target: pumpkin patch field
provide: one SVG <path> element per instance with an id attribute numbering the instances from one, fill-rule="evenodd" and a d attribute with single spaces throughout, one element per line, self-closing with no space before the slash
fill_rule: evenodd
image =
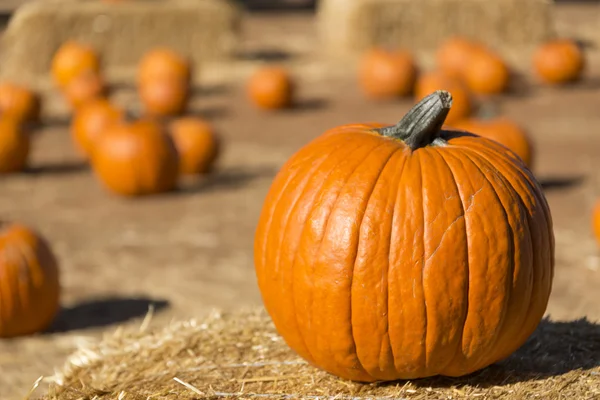
<path id="1" fill-rule="evenodd" d="M 12 63 L 10 79 L 0 74 L 0 399 L 359 399 L 600 399 L 600 34 L 600 3 L 553 4 L 554 36 L 518 57 L 485 37 L 450 35 L 433 49 L 417 51 L 406 46 L 370 45 L 350 58 L 326 53 L 312 9 L 277 12 L 243 11 L 238 47 L 231 60 L 204 62 L 161 42 L 141 53 L 132 70 L 108 68 L 114 54 L 84 40 L 64 39 L 55 50 L 42 81 L 18 80 Z M 104 7 L 128 7 L 127 2 L 105 2 Z"/>

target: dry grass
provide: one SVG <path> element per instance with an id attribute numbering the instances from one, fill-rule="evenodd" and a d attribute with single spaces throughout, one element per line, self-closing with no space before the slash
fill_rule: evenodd
<path id="1" fill-rule="evenodd" d="M 62 371 L 51 379 L 53 383 L 43 399 L 187 399 L 210 398 L 309 398 L 361 399 L 366 398 L 448 399 L 600 399 L 600 326 L 584 319 L 568 322 L 543 321 L 537 331 L 521 349 L 507 360 L 468 377 L 458 379 L 441 377 L 416 381 L 379 384 L 361 384 L 340 380 L 312 367 L 292 353 L 276 332 L 265 312 L 261 309 L 228 314 L 214 313 L 204 320 L 174 323 L 161 329 L 148 330 L 148 320 L 137 330 L 119 330 L 95 344 L 82 347 L 70 358 Z"/>

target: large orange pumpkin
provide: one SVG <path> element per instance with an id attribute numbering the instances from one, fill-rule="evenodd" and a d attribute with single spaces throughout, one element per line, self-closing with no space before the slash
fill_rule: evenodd
<path id="1" fill-rule="evenodd" d="M 89 158 L 92 152 L 96 139 L 112 125 L 121 122 L 124 118 L 124 112 L 105 98 L 99 98 L 90 101 L 81 106 L 76 112 L 71 122 L 71 128 L 70 130 L 72 138 L 78 150 L 84 155 Z"/>
<path id="2" fill-rule="evenodd" d="M 189 88 L 187 83 L 183 80 L 166 78 L 160 79 L 148 80 L 140 83 L 138 90 L 141 103 L 147 115 L 159 117 L 163 117 L 179 115 L 186 111 L 189 100 Z"/>
<path id="3" fill-rule="evenodd" d="M 464 75 L 464 79 L 471 91 L 478 94 L 485 95 L 493 95 L 502 93 L 506 91 L 510 83 L 510 71 L 508 66 L 505 62 L 499 55 L 492 51 L 487 49 L 481 49 L 470 54 L 469 63 L 465 66 Z"/>
<path id="4" fill-rule="evenodd" d="M 455 78 L 463 79 L 465 68 L 470 61 L 470 58 L 473 53 L 482 49 L 483 45 L 476 41 L 460 36 L 454 36 L 443 41 L 438 48 L 436 52 L 436 61 L 438 69 L 444 73 Z"/>
<path id="5" fill-rule="evenodd" d="M 515 156 L 495 142 L 472 134 L 441 129 L 452 100 L 447 92 L 435 92 L 419 103 L 395 127 L 381 124 L 352 124 L 331 129 L 299 150 L 279 171 L 266 197 L 255 235 L 254 258 L 261 297 L 276 327 L 289 346 L 310 363 L 340 377 L 358 381 L 409 379 L 438 375 L 463 376 L 509 356 L 526 341 L 543 317 L 551 289 L 554 267 L 554 240 L 550 212 L 540 184 Z"/>
<path id="6" fill-rule="evenodd" d="M 28 133 L 24 131 L 20 122 L 13 118 L 4 116 L 0 116 L 0 173 L 9 173 L 21 171 L 27 166 L 30 150 L 30 138 Z"/>
<path id="7" fill-rule="evenodd" d="M 172 49 L 160 47 L 151 50 L 142 57 L 138 66 L 138 84 L 148 81 L 152 81 L 157 79 L 162 80 L 181 80 L 189 84 L 191 79 L 191 65 L 190 61 Z"/>
<path id="8" fill-rule="evenodd" d="M 420 101 L 431 93 L 437 90 L 444 90 L 450 92 L 453 98 L 453 106 L 445 120 L 449 123 L 461 120 L 471 115 L 473 107 L 470 93 L 466 86 L 458 79 L 449 76 L 439 71 L 432 71 L 423 74 L 418 78 L 415 89 L 415 100 Z"/>
<path id="9" fill-rule="evenodd" d="M 535 53 L 533 59 L 533 64 L 534 70 L 538 77 L 544 82 L 550 84 L 561 84 L 575 81 L 580 79 L 585 66 L 585 60 L 583 51 L 572 40 L 564 39 L 555 39 L 540 46 Z"/>
<path id="10" fill-rule="evenodd" d="M 51 69 L 52 76 L 59 87 L 64 87 L 74 78 L 81 75 L 86 72 L 100 73 L 101 66 L 100 63 L 100 58 L 96 51 L 91 47 L 85 44 L 76 41 L 70 40 L 61 45 L 55 54 L 52 60 Z"/>
<path id="11" fill-rule="evenodd" d="M 73 78 L 65 87 L 64 94 L 71 107 L 76 110 L 78 108 L 83 104 L 91 100 L 106 96 L 106 86 L 103 77 L 98 73 L 87 71 L 78 76 Z"/>
<path id="12" fill-rule="evenodd" d="M 175 188 L 177 182 L 179 162 L 177 151 L 170 136 L 166 134 L 160 124 L 151 120 L 139 120 L 113 125 L 97 138 L 92 155 L 92 166 L 97 177 L 107 189 L 114 193 L 126 196 L 135 196 L 152 194 L 169 191 Z"/>
<path id="13" fill-rule="evenodd" d="M 250 78 L 247 87 L 247 94 L 250 100 L 259 108 L 266 110 L 276 110 L 291 107 L 295 93 L 295 83 L 287 70 L 282 67 L 272 66 L 259 68 Z"/>
<path id="14" fill-rule="evenodd" d="M 185 117 L 172 121 L 169 125 L 169 132 L 173 139 L 180 158 L 180 173 L 184 175 L 201 174 L 206 173 L 210 171 L 218 155 L 220 148 L 220 142 L 212 126 L 204 120 L 193 117 Z"/>
<path id="15" fill-rule="evenodd" d="M 417 76 L 417 69 L 416 64 L 412 56 L 409 52 L 400 50 L 394 51 L 376 48 L 369 51 L 364 55 L 359 68 L 359 85 L 367 97 L 374 99 L 389 99 L 412 94 Z"/>
<path id="16" fill-rule="evenodd" d="M 505 146 L 519 156 L 529 168 L 533 162 L 533 147 L 530 139 L 525 129 L 515 122 L 505 117 L 494 117 L 496 118 L 484 119 L 474 118 L 461 121 L 452 124 L 452 128 L 467 131 L 493 140 Z"/>
<path id="17" fill-rule="evenodd" d="M 44 330 L 52 323 L 59 309 L 60 291 L 58 263 L 47 241 L 39 234 L 20 224 L 0 224 L 0 304 L 2 304 L 0 315 L 0 337 L 5 338 L 33 334 Z"/>
<path id="18" fill-rule="evenodd" d="M 12 117 L 19 121 L 24 122 L 36 121 L 39 119 L 40 109 L 40 100 L 37 94 L 32 91 L 28 88 L 11 82 L 2 82 L 0 85 L 0 114 Z"/>

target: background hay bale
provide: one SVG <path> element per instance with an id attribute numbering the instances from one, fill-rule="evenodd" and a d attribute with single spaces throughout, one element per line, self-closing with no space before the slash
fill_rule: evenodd
<path id="1" fill-rule="evenodd" d="M 426 58 L 446 38 L 451 35 L 461 35 L 483 41 L 509 57 L 529 50 L 544 40 L 554 36 L 554 28 L 551 10 L 552 2 L 548 0 L 357 0 L 320 0 L 318 11 L 318 25 L 323 49 L 326 54 L 342 58 L 351 57 L 372 46 L 379 45 L 404 47 Z"/>
<path id="2" fill-rule="evenodd" d="M 238 42 L 241 10 L 230 0 L 177 0 L 155 1 L 131 1 L 109 4 L 96 0 L 44 0 L 28 3 L 19 8 L 12 18 L 2 38 L 1 48 L 3 61 L 0 70 L 0 77 L 32 84 L 48 77 L 52 56 L 61 44 L 69 39 L 81 40 L 94 46 L 101 54 L 108 73 L 112 70 L 133 69 L 144 52 L 155 46 L 167 46 L 190 57 L 196 65 L 229 57 L 235 49 Z"/>
<path id="3" fill-rule="evenodd" d="M 600 343 L 597 339 L 600 326 L 585 320 L 566 322 L 543 321 L 537 331 L 519 351 L 505 361 L 465 378 L 453 379 L 440 377 L 416 381 L 385 384 L 360 384 L 343 381 L 314 368 L 292 353 L 276 332 L 265 312 L 261 309 L 223 315 L 214 312 L 207 320 L 182 322 L 149 332 L 144 329 L 124 331 L 120 330 L 96 344 L 84 346 L 70 358 L 61 373 L 52 378 L 54 382 L 44 399 L 145 399 L 150 398 L 173 399 L 224 398 L 313 398 L 360 399 L 364 398 L 455 399 L 479 398 L 494 399 L 559 399 L 588 399 L 600 397 Z"/>

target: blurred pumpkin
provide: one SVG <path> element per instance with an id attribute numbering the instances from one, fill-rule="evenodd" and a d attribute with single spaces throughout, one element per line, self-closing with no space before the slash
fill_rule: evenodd
<path id="1" fill-rule="evenodd" d="M 0 116 L 0 173 L 9 173 L 22 171 L 27 166 L 30 150 L 30 136 L 23 128 L 19 121 L 9 116 Z"/>
<path id="2" fill-rule="evenodd" d="M 106 131 L 110 126 L 121 122 L 124 118 L 124 112 L 105 98 L 93 99 L 82 105 L 76 111 L 71 122 L 71 134 L 73 141 L 80 153 L 89 158 L 93 150 L 94 144 L 98 137 Z"/>
<path id="3" fill-rule="evenodd" d="M 593 211 L 592 219 L 593 223 L 593 232 L 598 243 L 600 246 L 600 200 L 598 200 Z"/>
<path id="4" fill-rule="evenodd" d="M 61 45 L 55 54 L 52 60 L 51 69 L 52 76 L 59 87 L 64 87 L 74 78 L 82 75 L 83 73 L 88 72 L 99 74 L 101 69 L 100 58 L 96 51 L 91 47 L 82 43 L 71 40 Z"/>
<path id="5" fill-rule="evenodd" d="M 554 241 L 551 213 L 540 184 L 516 157 L 494 141 L 474 135 L 441 129 L 452 102 L 448 92 L 435 92 L 412 108 L 397 125 L 371 124 L 349 124 L 330 129 L 296 152 L 282 167 L 270 187 L 260 215 L 254 242 L 254 262 L 262 300 L 278 331 L 288 345 L 311 364 L 341 378 L 365 382 L 413 379 L 438 375 L 457 377 L 472 373 L 505 358 L 523 345 L 541 321 L 548 303 L 554 272 Z"/>
<path id="6" fill-rule="evenodd" d="M 482 49 L 483 45 L 476 41 L 460 36 L 454 36 L 443 41 L 438 48 L 436 52 L 436 61 L 438 69 L 447 75 L 455 78 L 464 79 L 466 65 L 470 62 L 470 58 L 473 53 Z"/>
<path id="7" fill-rule="evenodd" d="M 151 80 L 143 81 L 139 86 L 139 97 L 144 110 L 148 116 L 162 117 L 179 115 L 186 111 L 189 101 L 190 91 L 187 83 L 179 79 L 158 78 Z"/>
<path id="8" fill-rule="evenodd" d="M 27 227 L 20 224 L 12 224 L 0 223 L 0 303 L 3 307 L 0 316 L 0 337 L 8 338 L 33 334 L 44 330 L 50 326 L 58 312 L 60 297 L 59 268 L 57 260 L 45 238 Z"/>
<path id="9" fill-rule="evenodd" d="M 98 73 L 87 71 L 72 79 L 66 86 L 64 90 L 64 94 L 67 100 L 73 109 L 77 109 L 83 104 L 93 99 L 96 99 L 102 97 L 106 94 L 106 87 L 103 77 Z"/>
<path id="10" fill-rule="evenodd" d="M 463 119 L 467 117 L 471 114 L 473 108 L 472 103 L 471 96 L 467 88 L 459 79 L 451 77 L 439 71 L 432 71 L 421 75 L 417 80 L 415 88 L 415 99 L 417 102 L 421 100 L 431 93 L 437 90 L 444 90 L 450 92 L 453 98 L 453 105 L 446 119 L 447 123 L 455 122 Z"/>
<path id="11" fill-rule="evenodd" d="M 493 51 L 485 49 L 481 49 L 470 54 L 469 63 L 465 66 L 464 75 L 465 81 L 472 92 L 483 95 L 491 95 L 503 93 L 507 90 L 510 82 L 510 71 L 507 65 L 501 57 Z"/>
<path id="12" fill-rule="evenodd" d="M 163 129 L 162 125 L 154 121 L 142 119 L 126 123 L 111 125 L 96 141 L 92 155 L 92 166 L 96 176 L 107 190 L 125 196 L 136 196 L 153 194 L 169 191 L 175 188 L 177 183 L 179 162 L 178 154 L 172 139 Z"/>
<path id="13" fill-rule="evenodd" d="M 259 69 L 250 77 L 247 87 L 247 94 L 252 103 L 259 108 L 267 110 L 273 110 L 286 108 L 291 106 L 295 92 L 295 86 L 291 76 L 285 68 L 276 66 L 267 66 Z"/>
<path id="14" fill-rule="evenodd" d="M 416 64 L 411 54 L 406 51 L 392 51 L 378 48 L 368 51 L 363 57 L 359 69 L 359 85 L 367 97 L 374 99 L 389 99 L 401 96 L 406 96 L 412 94 L 417 76 L 417 69 Z"/>
<path id="15" fill-rule="evenodd" d="M 556 39 L 547 42 L 540 46 L 534 54 L 533 61 L 533 66 L 535 72 L 542 82 L 549 84 L 561 84 L 576 81 L 580 79 L 584 69 L 585 65 L 584 53 L 574 41 L 566 39 Z"/>
<path id="16" fill-rule="evenodd" d="M 37 94 L 25 87 L 11 82 L 2 82 L 0 85 L 0 113 L 3 115 L 10 116 L 20 122 L 38 121 L 40 112 L 40 100 Z"/>
<path id="17" fill-rule="evenodd" d="M 202 119 L 193 117 L 185 117 L 172 121 L 169 125 L 169 132 L 173 139 L 180 158 L 180 174 L 186 175 L 206 173 L 210 171 L 218 155 L 220 148 L 220 142 L 212 126 Z"/>
<path id="18" fill-rule="evenodd" d="M 191 62 L 172 49 L 160 47 L 148 51 L 141 59 L 138 66 L 138 84 L 145 82 L 157 80 L 157 79 L 170 81 L 175 80 L 180 80 L 190 85 L 191 77 Z"/>
<path id="19" fill-rule="evenodd" d="M 451 124 L 452 128 L 476 134 L 495 141 L 505 146 L 519 156 L 530 169 L 533 162 L 533 147 L 530 139 L 526 131 L 517 123 L 505 117 L 494 117 L 489 119 L 477 118 L 468 119 Z"/>

